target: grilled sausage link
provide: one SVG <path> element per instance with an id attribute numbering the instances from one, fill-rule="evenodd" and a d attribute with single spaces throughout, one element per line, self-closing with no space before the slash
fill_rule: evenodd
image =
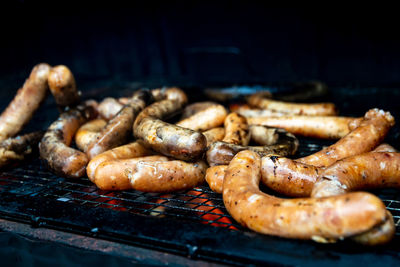
<path id="1" fill-rule="evenodd" d="M 315 138 L 328 139 L 338 139 L 343 137 L 350 132 L 349 124 L 356 120 L 361 120 L 357 118 L 330 116 L 281 116 L 279 117 L 257 117 L 247 118 L 249 125 L 261 125 L 273 127 L 283 128 L 289 132 L 298 135 Z"/>
<path id="2" fill-rule="evenodd" d="M 36 151 L 37 153 L 37 148 L 39 142 L 43 136 L 44 132 L 40 131 L 35 132 L 12 138 L 9 138 L 1 142 L 0 143 L 0 168 L 5 167 L 16 162 L 22 161 L 32 154 Z"/>
<path id="3" fill-rule="evenodd" d="M 96 169 L 95 176 L 96 185 L 101 189 L 108 190 L 120 190 L 133 189 L 146 192 L 169 192 L 182 190 L 192 188 L 200 184 L 204 181 L 204 176 L 207 166 L 205 162 L 201 160 L 193 163 L 189 163 L 179 160 L 170 160 L 166 157 L 162 156 L 151 156 L 138 158 L 109 161 L 101 163 Z"/>
<path id="4" fill-rule="evenodd" d="M 344 137 L 334 144 L 314 154 L 296 160 L 302 163 L 313 165 L 317 167 L 326 167 L 341 159 L 366 152 L 370 151 L 380 144 L 388 132 L 395 122 L 391 114 L 378 109 L 370 109 L 365 115 L 360 125 Z"/>
<path id="5" fill-rule="evenodd" d="M 76 105 L 80 102 L 80 94 L 77 89 L 75 79 L 72 73 L 69 68 L 63 65 L 59 65 L 51 68 L 48 79 L 48 84 L 51 92 L 61 113 L 63 111 L 68 107 L 72 107 Z"/>
<path id="6" fill-rule="evenodd" d="M 289 196 L 296 197 L 309 197 L 318 178 L 324 171 L 324 168 L 302 163 L 294 160 L 276 155 L 268 155 L 262 158 L 262 167 L 261 171 L 262 175 L 261 180 L 263 184 L 279 193 Z M 387 144 L 381 144 L 371 152 L 397 152 L 393 147 Z M 353 168 L 360 168 L 358 166 Z"/>
<path id="7" fill-rule="evenodd" d="M 47 63 L 42 63 L 35 66 L 32 70 L 29 77 L 25 82 L 22 88 L 20 88 L 12 101 L 0 116 L 0 141 L 2 141 L 17 134 L 31 118 L 40 105 L 40 104 L 45 98 L 48 86 L 48 78 L 51 68 Z"/>
<path id="8" fill-rule="evenodd" d="M 160 89 L 151 91 L 155 100 L 164 99 L 154 103 L 143 110 L 136 119 L 133 128 L 135 137 L 143 141 L 145 145 L 150 147 L 154 150 L 164 155 L 173 157 L 178 159 L 191 161 L 201 157 L 206 148 L 206 139 L 203 134 L 195 131 L 167 123 L 162 120 L 181 110 L 188 100 L 184 92 L 177 88 L 170 88 L 168 89 Z"/>
<path id="9" fill-rule="evenodd" d="M 245 146 L 247 146 L 250 141 L 250 136 L 249 129 L 246 118 L 236 113 L 230 113 L 225 119 L 224 123 L 225 131 L 225 136 L 223 140 L 222 141 L 227 143 Z"/>
<path id="10" fill-rule="evenodd" d="M 202 133 L 206 138 L 207 142 L 207 147 L 208 147 L 213 143 L 217 141 L 221 141 L 224 138 L 225 134 L 225 129 L 221 127 L 217 127 L 206 131 Z"/>
<path id="11" fill-rule="evenodd" d="M 217 105 L 218 105 L 218 103 L 209 101 L 204 101 L 206 102 L 198 102 L 190 104 L 185 107 L 182 112 L 181 119 L 182 120 L 186 119 L 201 111 L 202 111 L 212 106 Z"/>
<path id="12" fill-rule="evenodd" d="M 312 197 L 321 197 L 333 195 L 343 194 L 350 191 L 375 188 L 390 187 L 400 187 L 400 153 L 390 152 L 369 152 L 339 160 L 323 171 L 313 187 L 311 194 Z"/>
<path id="13" fill-rule="evenodd" d="M 261 161 L 260 157 L 257 153 L 250 151 L 241 151 L 231 161 L 225 174 L 223 189 L 223 200 L 226 208 L 235 220 L 244 226 L 260 233 L 288 238 L 311 239 L 318 242 L 330 242 L 360 234 L 367 231 L 380 224 L 386 219 L 386 208 L 380 199 L 369 193 L 359 192 L 324 198 L 318 198 L 280 199 L 261 192 L 259 188 Z"/>
<path id="14" fill-rule="evenodd" d="M 138 114 L 144 109 L 151 97 L 149 92 L 144 90 L 138 90 L 133 96 L 129 103 L 122 108 L 114 118 L 110 120 L 107 124 L 100 132 L 97 137 L 88 147 L 87 151 L 87 155 L 91 158 L 105 151 L 124 144 L 128 142 L 128 140 L 131 135 L 132 127 L 135 120 Z"/>
<path id="15" fill-rule="evenodd" d="M 263 93 L 257 93 L 250 96 L 247 101 L 249 105 L 255 107 L 263 109 L 267 109 L 278 112 L 295 115 L 313 115 L 311 116 L 320 115 L 326 115 L 324 116 L 333 115 L 337 115 L 337 109 L 333 103 L 315 103 L 311 104 L 301 103 L 295 103 L 278 101 L 266 98 Z"/>
<path id="16" fill-rule="evenodd" d="M 105 120 L 101 119 L 97 119 L 89 121 L 81 126 L 78 130 L 75 135 L 75 141 L 76 145 L 81 151 L 85 152 L 88 150 L 88 146 L 95 140 L 96 140 L 99 135 L 101 130 L 105 127 L 107 123 Z"/>
<path id="17" fill-rule="evenodd" d="M 219 126 L 223 124 L 227 114 L 225 109 L 222 105 L 216 104 L 207 108 L 196 113 L 191 116 L 176 123 L 176 125 L 185 128 L 191 129 L 197 131 L 205 131 Z"/>
<path id="18" fill-rule="evenodd" d="M 282 129 L 276 129 L 278 130 L 270 133 L 271 134 L 279 133 L 279 137 L 276 143 L 272 145 L 260 146 L 242 146 L 228 143 L 221 141 L 213 143 L 209 148 L 206 154 L 207 160 L 210 166 L 223 165 L 228 165 L 231 159 L 239 152 L 245 150 L 250 150 L 255 152 L 262 156 L 270 154 L 277 154 L 282 156 L 286 156 L 293 155 L 297 150 L 299 144 L 297 138 L 293 135 L 289 133 Z"/>
<path id="19" fill-rule="evenodd" d="M 85 169 L 88 162 L 88 157 L 83 153 L 70 147 L 69 146 L 77 129 L 88 120 L 93 119 L 97 114 L 96 109 L 92 106 L 86 104 L 80 105 L 61 114 L 59 118 L 54 122 L 50 126 L 44 135 L 39 145 L 40 155 L 48 167 L 57 174 L 61 176 L 73 178 L 82 177 L 85 173 Z"/>
<path id="20" fill-rule="evenodd" d="M 110 150 L 104 152 L 92 158 L 87 166 L 87 175 L 92 182 L 96 184 L 96 178 L 95 173 L 97 168 L 100 164 L 104 162 L 109 161 L 120 159 L 125 159 L 134 158 L 152 155 L 153 153 L 139 142 L 134 142 L 129 144 L 117 147 Z"/>
<path id="21" fill-rule="evenodd" d="M 121 103 L 117 100 L 115 98 L 107 97 L 99 103 L 98 110 L 100 116 L 107 121 L 112 119 L 115 115 L 117 115 L 120 110 L 124 107 L 124 104 Z"/>

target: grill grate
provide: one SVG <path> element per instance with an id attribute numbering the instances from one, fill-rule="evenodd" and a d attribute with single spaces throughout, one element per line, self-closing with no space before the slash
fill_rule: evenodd
<path id="1" fill-rule="evenodd" d="M 24 166 L 4 171 L 0 174 L 0 191 L 6 191 L 17 196 L 31 196 L 93 207 L 107 208 L 122 212 L 129 212 L 142 215 L 166 218 L 176 218 L 182 220 L 238 230 L 244 230 L 227 212 L 223 204 L 221 195 L 212 192 L 207 185 L 200 186 L 190 190 L 165 194 L 159 193 L 146 193 L 133 190 L 118 192 L 100 190 L 86 178 L 73 180 L 56 176 L 44 168 L 39 160 L 35 159 Z M 396 226 L 396 235 L 400 235 L 400 200 L 394 190 L 383 190 L 377 192 L 386 205 L 388 209 L 393 215 Z M 298 157 L 312 153 L 331 143 L 330 141 L 326 141 L 307 139 L 301 139 Z M 266 191 L 269 189 L 262 188 Z"/>

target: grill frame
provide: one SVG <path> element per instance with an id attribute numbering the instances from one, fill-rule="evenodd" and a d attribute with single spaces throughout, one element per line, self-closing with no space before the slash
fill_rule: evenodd
<path id="1" fill-rule="evenodd" d="M 261 235 L 243 228 L 234 221 L 230 224 L 213 220 L 203 219 L 206 215 L 221 216 L 220 212 L 202 210 L 201 208 L 217 208 L 224 213 L 223 218 L 231 219 L 224 208 L 220 195 L 213 193 L 206 184 L 193 190 L 195 196 L 188 191 L 171 194 L 170 198 L 159 194 L 142 193 L 135 191 L 114 193 L 98 190 L 87 178 L 79 180 L 70 180 L 55 176 L 46 170 L 39 160 L 35 159 L 18 167 L 0 172 L 0 218 L 27 223 L 34 227 L 44 227 L 86 235 L 186 256 L 195 259 L 201 259 L 231 264 L 246 264 L 250 263 L 261 264 L 294 264 L 308 261 L 311 256 L 317 254 L 313 261 L 324 263 L 334 260 L 342 263 L 358 261 L 365 257 L 377 260 L 384 255 L 391 262 L 400 260 L 399 240 L 400 206 L 400 197 L 395 198 L 396 190 L 380 190 L 376 192 L 394 213 L 397 229 L 395 240 L 386 247 L 378 249 L 361 248 L 347 241 L 336 244 L 323 245 L 308 241 L 290 240 Z M 375 89 L 349 90 L 339 88 L 332 91 L 332 98 L 344 115 L 361 116 L 366 109 L 363 105 L 377 105 L 365 100 L 375 96 L 374 101 L 390 99 L 389 103 L 394 103 L 393 98 L 400 99 L 398 90 L 379 90 Z M 333 142 L 301 138 L 299 152 L 295 157 L 299 157 L 311 153 Z M 122 201 L 135 203 L 138 198 L 141 205 L 151 205 L 140 212 L 133 212 L 133 208 L 140 211 L 140 207 L 132 207 L 130 212 L 119 210 L 127 205 L 108 203 L 104 201 Z M 388 141 L 398 147 L 398 126 L 388 135 Z M 160 206 L 169 208 L 161 214 L 169 215 L 163 218 L 148 215 Z M 57 192 L 60 188 L 71 194 L 80 194 L 96 198 L 88 199 L 75 197 L 73 198 Z M 395 106 L 389 104 L 388 108 L 396 118 L 400 112 Z M 354 97 L 362 101 L 356 106 L 352 106 Z M 38 184 L 36 180 L 42 180 L 42 190 L 37 188 Z M 200 203 L 205 200 L 213 200 L 215 204 Z M 52 105 L 47 105 L 41 112 L 48 110 Z M 15 184 L 7 188 L 5 182 Z M 193 214 L 185 217 L 185 211 Z M 226 227 L 211 227 L 216 224 Z M 150 200 L 158 200 L 162 202 L 154 203 Z M 182 211 L 183 215 L 173 211 Z M 75 190 L 80 187 L 86 190 Z M 188 204 L 196 205 L 188 208 Z M 226 229 L 232 227 L 239 230 Z"/>

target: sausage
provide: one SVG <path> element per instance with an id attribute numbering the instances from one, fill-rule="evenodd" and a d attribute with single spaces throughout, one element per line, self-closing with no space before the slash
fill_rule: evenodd
<path id="1" fill-rule="evenodd" d="M 222 141 L 227 143 L 245 146 L 247 146 L 250 140 L 250 135 L 248 126 L 246 118 L 236 113 L 230 113 L 225 119 L 224 123 L 225 131 L 225 136 L 223 140 Z"/>
<path id="2" fill-rule="evenodd" d="M 287 114 L 285 113 L 274 111 L 267 109 L 257 109 L 251 108 L 247 106 L 241 106 L 239 107 L 235 107 L 234 110 L 231 109 L 232 112 L 235 112 L 247 118 L 262 117 L 276 117 L 287 116 Z"/>
<path id="3" fill-rule="evenodd" d="M 225 129 L 221 127 L 217 127 L 206 131 L 202 133 L 206 138 L 207 142 L 207 147 L 208 147 L 213 143 L 217 141 L 219 141 L 223 139 L 225 135 Z"/>
<path id="4" fill-rule="evenodd" d="M 35 66 L 32 70 L 29 77 L 18 91 L 16 95 L 12 101 L 0 116 L 0 141 L 6 140 L 7 138 L 15 136 L 19 132 L 20 132 L 24 125 L 27 124 L 46 96 L 48 86 L 47 82 L 51 66 L 45 63 L 42 63 Z"/>
<path id="5" fill-rule="evenodd" d="M 311 197 L 321 197 L 342 194 L 350 191 L 386 187 L 400 187 L 400 153 L 390 152 L 369 152 L 339 160 L 328 167 L 321 173 L 320 177 L 316 182 L 312 190 Z"/>
<path id="6" fill-rule="evenodd" d="M 273 127 L 283 128 L 289 132 L 298 135 L 315 138 L 328 139 L 338 139 L 343 137 L 350 132 L 349 124 L 358 119 L 359 118 L 330 116 L 297 116 L 293 115 L 291 116 L 269 117 L 257 117 L 247 118 L 249 125 L 261 125 Z"/>
<path id="7" fill-rule="evenodd" d="M 283 131 L 273 127 L 263 126 L 253 125 L 249 125 L 251 140 L 252 140 L 258 144 L 263 145 L 272 145 L 277 143 L 279 138 L 279 131 Z"/>
<path id="8" fill-rule="evenodd" d="M 105 120 L 101 119 L 95 119 L 84 124 L 79 128 L 75 135 L 75 141 L 76 145 L 81 151 L 86 152 L 90 143 L 92 143 L 99 136 L 100 132 L 105 126 L 107 123 Z"/>
<path id="9" fill-rule="evenodd" d="M 152 94 L 155 100 L 160 100 L 145 108 L 139 115 L 135 121 L 133 128 L 134 134 L 137 139 L 142 140 L 145 145 L 158 152 L 164 155 L 173 157 L 177 159 L 191 161 L 201 157 L 206 149 L 206 138 L 199 132 L 167 123 L 162 120 L 181 110 L 188 100 L 184 92 L 177 88 L 170 88 L 168 89 L 162 89 L 152 90 Z"/>
<path id="10" fill-rule="evenodd" d="M 302 163 L 297 161 L 276 155 L 267 155 L 262 158 L 262 166 L 261 171 L 262 175 L 261 180 L 263 184 L 279 193 L 289 196 L 296 197 L 309 197 L 318 178 L 324 171 L 324 168 Z M 394 148 L 387 144 L 382 144 L 372 151 L 379 152 L 393 152 Z"/>
<path id="11" fill-rule="evenodd" d="M 255 152 L 262 156 L 270 154 L 278 154 L 282 156 L 286 156 L 293 155 L 297 150 L 299 144 L 297 138 L 293 135 L 289 133 L 282 129 L 277 129 L 279 137 L 276 144 L 263 146 L 243 146 L 231 144 L 221 141 L 213 143 L 209 148 L 206 154 L 207 160 L 210 166 L 221 165 L 225 165 L 229 164 L 230 160 L 239 152 L 245 150 L 250 150 Z M 275 134 L 276 132 L 272 133 Z"/>
<path id="12" fill-rule="evenodd" d="M 76 105 L 80 102 L 80 92 L 77 91 L 75 79 L 72 73 L 69 68 L 63 65 L 59 65 L 51 68 L 48 79 L 48 84 L 51 92 L 61 113 L 63 111 L 68 107 L 72 107 Z"/>
<path id="13" fill-rule="evenodd" d="M 117 115 L 119 111 L 123 108 L 124 104 L 122 104 L 117 100 L 114 98 L 108 97 L 103 100 L 100 103 L 98 107 L 98 111 L 100 116 L 107 121 L 112 119 L 115 115 Z"/>
<path id="14" fill-rule="evenodd" d="M 111 149 L 100 154 L 91 159 L 87 166 L 87 175 L 92 182 L 96 183 L 95 171 L 100 164 L 104 162 L 109 161 L 120 159 L 126 159 L 147 156 L 154 154 L 139 142 L 134 142 L 129 144 L 128 144 Z"/>
<path id="15" fill-rule="evenodd" d="M 395 234 L 396 228 L 393 217 L 389 211 L 387 211 L 386 218 L 384 222 L 376 226 L 370 230 L 366 232 L 352 237 L 351 239 L 356 242 L 365 245 L 372 246 L 385 244 L 389 242 L 393 237 Z"/>
<path id="16" fill-rule="evenodd" d="M 275 191 L 288 196 L 297 197 L 306 197 L 310 196 L 311 191 L 317 179 L 319 174 L 322 170 L 320 168 L 310 165 L 301 163 L 294 160 L 276 155 L 267 155 L 262 158 L 261 179 L 262 183 Z"/>
<path id="17" fill-rule="evenodd" d="M 370 151 L 380 144 L 390 129 L 395 124 L 394 119 L 390 113 L 377 109 L 370 109 L 365 115 L 360 125 L 344 137 L 334 144 L 314 154 L 296 160 L 302 163 L 313 165 L 317 167 L 326 167 L 341 159 L 366 152 Z"/>
<path id="18" fill-rule="evenodd" d="M 179 160 L 170 160 L 166 157 L 162 156 L 152 156 L 148 157 L 118 160 L 103 162 L 97 168 L 95 174 L 96 185 L 101 189 L 106 190 L 120 190 L 133 189 L 145 192 L 169 192 L 182 190 L 192 188 L 200 184 L 204 181 L 204 177 L 207 166 L 204 161 L 198 161 L 193 163 L 189 163 Z"/>
<path id="19" fill-rule="evenodd" d="M 225 109 L 222 105 L 217 104 L 210 106 L 205 109 L 198 112 L 187 118 L 180 121 L 175 124 L 181 127 L 191 129 L 197 131 L 205 131 L 219 126 L 223 124 L 227 114 Z"/>
<path id="20" fill-rule="evenodd" d="M 96 139 L 89 145 L 86 154 L 91 158 L 105 151 L 110 149 L 124 144 L 128 142 L 130 135 L 131 137 L 132 126 L 137 116 L 145 107 L 150 99 L 150 92 L 143 90 L 138 90 L 134 95 L 128 104 L 124 106 L 116 116 L 108 122 L 106 126 L 102 129 Z"/>
<path id="21" fill-rule="evenodd" d="M 264 94 L 262 93 L 257 93 L 250 96 L 247 100 L 248 104 L 251 106 L 263 109 L 267 109 L 278 112 L 295 115 L 313 115 L 311 116 L 319 115 L 323 115 L 327 116 L 332 115 L 337 115 L 337 109 L 333 103 L 315 103 L 311 104 L 307 103 L 298 103 L 284 102 L 270 99 L 266 98 Z"/>
<path id="22" fill-rule="evenodd" d="M 222 193 L 223 189 L 223 183 L 226 170 L 228 166 L 229 165 L 220 165 L 216 166 L 213 166 L 208 168 L 206 172 L 205 179 L 209 186 L 212 191 L 216 193 Z"/>
<path id="23" fill-rule="evenodd" d="M 0 168 L 2 168 L 12 164 L 16 162 L 23 161 L 23 160 L 37 151 L 38 144 L 43 136 L 44 132 L 40 131 L 35 132 L 12 138 L 9 138 L 1 142 L 0 143 Z"/>
<path id="24" fill-rule="evenodd" d="M 283 199 L 271 196 L 260 191 L 259 187 L 261 162 L 260 156 L 256 153 L 251 151 L 241 151 L 231 161 L 225 175 L 223 187 L 223 200 L 226 208 L 233 218 L 242 225 L 260 233 L 288 238 L 311 239 L 318 242 L 331 242 L 363 233 L 382 223 L 386 218 L 386 208 L 380 199 L 371 194 L 363 192 L 350 193 L 342 195 L 317 199 L 313 198 Z"/>
<path id="25" fill-rule="evenodd" d="M 188 105 L 183 109 L 181 117 L 181 120 L 187 119 L 195 114 L 208 108 L 215 105 L 218 105 L 218 103 L 209 101 L 204 101 L 206 102 L 198 102 Z"/>
<path id="26" fill-rule="evenodd" d="M 87 121 L 96 117 L 97 115 L 96 109 L 92 106 L 85 103 L 67 111 L 61 114 L 59 118 L 54 122 L 50 126 L 44 135 L 39 145 L 40 156 L 48 167 L 50 169 L 58 175 L 71 178 L 75 178 L 82 177 L 85 173 L 86 166 L 89 160 L 86 154 L 70 147 L 71 142 L 75 133 L 81 125 Z"/>

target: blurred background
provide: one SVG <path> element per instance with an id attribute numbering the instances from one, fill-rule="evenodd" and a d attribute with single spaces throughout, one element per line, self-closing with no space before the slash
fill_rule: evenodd
<path id="1" fill-rule="evenodd" d="M 383 7 L 364 10 L 342 6 L 308 9 L 267 8 L 260 4 L 244 2 L 238 3 L 225 1 L 188 3 L 170 1 L 163 3 L 152 2 L 137 4 L 130 7 L 117 2 L 109 2 L 104 7 L 99 4 L 83 8 L 75 2 L 45 3 L 34 1 L 15 1 L 1 9 L 0 79 L 3 88 L 11 85 L 20 86 L 33 66 L 39 62 L 47 62 L 53 65 L 62 64 L 69 66 L 75 75 L 79 85 L 137 83 L 152 86 L 171 84 L 197 86 L 244 84 L 282 84 L 299 81 L 318 80 L 325 82 L 330 86 L 373 86 L 396 87 L 400 82 L 400 37 L 398 30 L 397 10 Z"/>

